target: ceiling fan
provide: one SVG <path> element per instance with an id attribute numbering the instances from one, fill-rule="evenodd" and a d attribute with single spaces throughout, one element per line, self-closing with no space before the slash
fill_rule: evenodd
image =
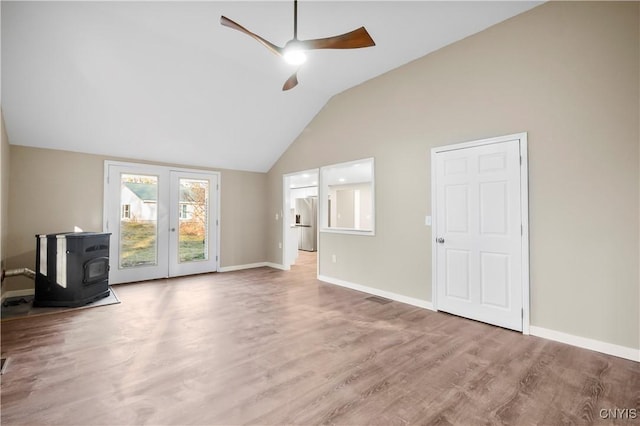
<path id="1" fill-rule="evenodd" d="M 272 43 L 235 22 L 225 16 L 221 16 L 220 21 L 222 25 L 239 31 L 255 39 L 273 53 L 283 58 L 287 63 L 300 66 L 305 62 L 306 58 L 305 51 L 319 49 L 348 49 L 361 48 L 375 46 L 375 43 L 367 31 L 364 26 L 347 33 L 331 37 L 319 39 L 301 40 L 297 39 L 297 0 L 294 0 L 294 17 L 293 38 L 286 43 L 283 48 Z M 298 68 L 285 82 L 282 89 L 283 91 L 290 90 L 298 84 L 297 76 Z"/>

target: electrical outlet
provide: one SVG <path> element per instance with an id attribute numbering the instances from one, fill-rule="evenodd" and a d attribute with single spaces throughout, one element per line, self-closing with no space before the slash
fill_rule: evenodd
<path id="1" fill-rule="evenodd" d="M 432 217 L 429 215 L 425 217 L 425 225 L 427 226 L 431 226 L 432 224 Z"/>
<path id="2" fill-rule="evenodd" d="M 337 263 L 337 258 L 336 254 L 332 254 L 332 263 Z"/>
<path id="3" fill-rule="evenodd" d="M 278 221 L 279 219 L 279 215 L 277 212 L 275 215 L 275 220 Z"/>
<path id="4" fill-rule="evenodd" d="M 281 250 L 282 246 L 282 242 L 279 242 L 278 246 Z"/>

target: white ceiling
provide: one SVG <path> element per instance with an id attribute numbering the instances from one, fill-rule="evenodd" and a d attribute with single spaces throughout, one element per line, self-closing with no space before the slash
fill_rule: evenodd
<path id="1" fill-rule="evenodd" d="M 292 37 L 293 1 L 173 2 L 24 2 L 2 1 L 2 106 L 10 142 L 15 144 L 181 164 L 266 172 L 333 95 L 538 5 L 541 2 L 340 1 L 300 0 L 298 34 L 301 39 L 318 38 L 340 34 L 364 25 L 378 45 L 369 49 L 313 51 L 298 75 L 300 84 L 291 91 L 281 92 L 282 85 L 293 69 L 246 35 L 218 24 L 222 14 L 280 46 Z"/>

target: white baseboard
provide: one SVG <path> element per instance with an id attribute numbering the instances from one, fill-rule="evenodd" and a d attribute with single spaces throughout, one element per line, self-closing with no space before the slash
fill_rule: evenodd
<path id="1" fill-rule="evenodd" d="M 640 363 L 640 349 L 636 349 L 582 337 L 531 325 L 529 331 L 531 335 L 578 347 L 603 353 L 634 361 Z M 322 275 L 318 275 L 318 279 L 324 282 L 378 296 L 425 309 L 434 310 L 432 302 L 406 296 L 391 292 Z M 269 262 L 259 262 L 250 264 L 230 266 L 220 268 L 220 272 L 227 272 L 260 267 L 269 267 L 281 270 L 290 270 L 282 265 Z M 0 303 L 12 297 L 34 296 L 34 289 L 8 290 L 2 294 Z"/>
<path id="2" fill-rule="evenodd" d="M 434 310 L 432 303 L 428 301 L 410 297 L 387 291 L 359 284 L 353 283 L 339 279 L 322 275 L 318 275 L 318 280 L 332 284 L 375 295 L 396 301 L 425 309 Z"/>
<path id="3" fill-rule="evenodd" d="M 254 268 L 263 267 L 270 267 L 276 269 L 285 270 L 289 270 L 289 268 L 286 268 L 282 265 L 270 262 L 257 262 L 259 263 L 254 263 L 241 265 L 237 265 L 224 267 L 219 268 L 219 272 L 228 272 Z"/>
<path id="4" fill-rule="evenodd" d="M 286 267 L 283 265 L 270 262 L 265 262 L 265 266 L 267 266 L 276 269 L 287 271 L 291 269 L 290 267 Z"/>
<path id="5" fill-rule="evenodd" d="M 0 303 L 4 302 L 7 299 L 15 297 L 18 297 L 33 296 L 35 292 L 35 289 L 24 289 L 20 290 L 14 290 L 3 292 L 1 298 Z"/>
<path id="6" fill-rule="evenodd" d="M 221 267 L 219 268 L 219 272 L 228 272 L 255 268 L 267 266 L 267 262 L 258 262 L 260 263 L 255 263 L 239 265 L 228 266 L 226 267 Z"/>
<path id="7" fill-rule="evenodd" d="M 531 325 L 529 329 L 529 334 L 535 336 L 567 344 L 578 347 L 603 353 L 638 362 L 640 362 L 640 350 L 582 337 L 568 334 L 557 331 Z M 415 306 L 431 310 L 434 310 L 432 303 L 427 301 L 406 296 L 358 284 L 327 276 L 318 275 L 318 279 L 325 282 L 382 297 Z"/>
<path id="8" fill-rule="evenodd" d="M 609 343 L 582 337 L 531 325 L 530 328 L 530 335 L 532 335 L 582 348 L 591 350 L 603 353 L 638 362 L 640 362 L 640 349 L 636 349 Z"/>

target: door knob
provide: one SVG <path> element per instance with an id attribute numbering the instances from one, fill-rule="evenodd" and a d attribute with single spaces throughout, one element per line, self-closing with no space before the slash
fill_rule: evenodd
<path id="1" fill-rule="evenodd" d="M 175 232 L 176 229 L 174 228 L 169 229 L 172 231 L 170 232 Z"/>
<path id="2" fill-rule="evenodd" d="M 436 239 L 437 243 L 443 244 L 445 242 L 444 238 L 441 237 Z"/>

